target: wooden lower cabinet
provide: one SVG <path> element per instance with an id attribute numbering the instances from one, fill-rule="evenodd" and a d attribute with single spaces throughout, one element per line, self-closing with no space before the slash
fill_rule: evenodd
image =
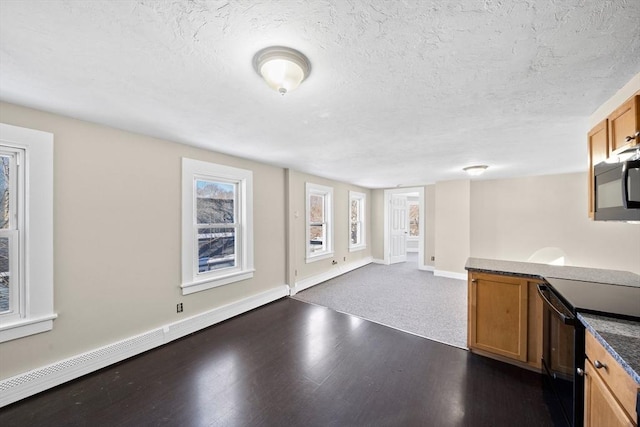
<path id="1" fill-rule="evenodd" d="M 524 277 L 471 272 L 469 276 L 468 333 L 468 345 L 470 350 L 488 356 L 497 356 L 500 360 L 513 361 L 535 369 L 541 369 L 542 305 L 537 293 L 536 282 Z"/>
<path id="2" fill-rule="evenodd" d="M 637 426 L 636 402 L 639 386 L 597 340 L 592 334 L 587 333 L 585 339 L 586 343 L 585 350 L 587 357 L 585 361 L 584 418 L 584 427 L 600 427 Z"/>

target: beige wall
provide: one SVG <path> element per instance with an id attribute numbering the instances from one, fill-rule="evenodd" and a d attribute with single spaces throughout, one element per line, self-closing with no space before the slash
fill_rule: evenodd
<path id="1" fill-rule="evenodd" d="M 372 256 L 374 260 L 379 261 L 384 260 L 384 189 L 376 189 L 371 191 L 371 232 Z"/>
<path id="2" fill-rule="evenodd" d="M 566 254 L 566 265 L 631 271 L 640 274 L 640 225 L 616 222 L 592 221 L 588 219 L 586 210 L 587 202 L 586 173 L 567 174 L 472 182 L 471 189 L 471 255 L 475 257 L 522 261 L 526 261 L 536 252 L 545 248 L 556 248 L 555 252 Z"/>
<path id="3" fill-rule="evenodd" d="M 435 183 L 435 270 L 453 273 L 466 274 L 464 268 L 466 261 L 470 254 L 470 180 L 454 180 Z"/>
<path id="4" fill-rule="evenodd" d="M 289 220 L 289 238 L 291 245 L 289 264 L 295 282 L 334 270 L 337 271 L 344 265 L 362 260 L 371 256 L 371 200 L 371 191 L 364 188 L 294 171 L 288 170 L 288 190 L 290 201 L 288 216 Z M 333 188 L 334 232 L 334 257 L 306 263 L 306 198 L 305 187 L 307 182 Z M 363 250 L 349 252 L 349 230 L 348 223 L 349 191 L 354 191 L 366 193 L 366 235 L 367 247 Z M 335 260 L 337 264 L 331 264 Z"/>
<path id="5" fill-rule="evenodd" d="M 424 252 L 424 265 L 430 267 L 435 267 L 435 261 L 431 261 L 431 257 L 435 255 L 435 229 L 436 225 L 435 218 L 436 209 L 435 204 L 435 185 L 426 185 L 424 194 L 425 215 Z"/>
<path id="6" fill-rule="evenodd" d="M 0 103 L 0 119 L 5 123 L 54 133 L 54 307 L 58 315 L 52 331 L 0 344 L 0 378 L 4 378 L 69 357 L 285 284 L 285 175 L 283 169 L 38 111 Z M 252 170 L 254 174 L 254 193 L 255 275 L 252 279 L 185 296 L 180 293 L 180 270 L 181 160 L 183 156 Z M 184 313 L 176 314 L 177 302 L 184 303 Z"/>

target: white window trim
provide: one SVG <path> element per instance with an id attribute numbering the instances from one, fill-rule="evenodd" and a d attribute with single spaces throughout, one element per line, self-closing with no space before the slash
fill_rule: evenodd
<path id="1" fill-rule="evenodd" d="M 307 182 L 305 188 L 305 198 L 306 202 L 305 215 L 305 239 L 306 263 L 314 262 L 334 257 L 333 242 L 333 235 L 334 231 L 333 220 L 333 188 L 317 184 Z M 326 238 L 326 250 L 322 252 L 313 254 L 310 251 L 310 200 L 311 194 L 319 194 L 325 196 L 325 219 L 327 223 Z"/>
<path id="2" fill-rule="evenodd" d="M 186 158 L 182 158 L 182 281 L 181 286 L 183 295 L 189 294 L 251 278 L 254 274 L 253 243 L 253 171 Z M 237 183 L 239 191 L 239 205 L 240 231 L 236 241 L 239 264 L 235 269 L 215 271 L 206 275 L 199 275 L 196 267 L 198 258 L 197 249 L 195 219 L 195 189 L 194 182 L 195 178 L 211 180 L 229 180 Z"/>
<path id="3" fill-rule="evenodd" d="M 21 250 L 24 280 L 21 284 L 24 301 L 19 319 L 4 321 L 0 315 L 0 343 L 34 334 L 48 331 L 53 328 L 53 320 L 58 316 L 54 312 L 53 297 L 53 134 L 49 133 L 0 123 L 0 138 L 2 144 L 25 150 L 24 172 L 25 176 L 24 227 L 24 246 Z"/>
<path id="4" fill-rule="evenodd" d="M 24 318 L 26 310 L 26 296 L 24 279 L 25 271 L 25 224 L 26 174 L 24 166 L 26 162 L 26 150 L 3 143 L 0 149 L 0 154 L 11 156 L 10 165 L 10 178 L 9 223 L 7 228 L 0 230 L 0 238 L 7 238 L 9 242 L 8 250 L 9 254 L 9 278 L 10 282 L 9 301 L 10 312 L 0 314 L 3 323 L 9 324 Z"/>
<path id="5" fill-rule="evenodd" d="M 364 193 L 353 191 L 349 191 L 348 218 L 348 232 L 349 252 L 353 252 L 363 250 L 367 248 L 366 239 L 366 194 Z M 358 244 L 352 244 L 351 237 L 351 204 L 353 200 L 360 200 L 360 222 L 362 223 L 361 236 L 361 242 Z"/>

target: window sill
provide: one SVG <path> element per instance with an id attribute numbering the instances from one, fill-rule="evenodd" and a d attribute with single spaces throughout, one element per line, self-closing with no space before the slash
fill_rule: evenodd
<path id="1" fill-rule="evenodd" d="M 255 270 L 251 269 L 232 273 L 227 275 L 186 283 L 179 286 L 182 288 L 182 295 L 186 295 L 224 285 L 252 278 Z"/>
<path id="2" fill-rule="evenodd" d="M 326 259 L 333 258 L 334 256 L 334 252 L 328 252 L 317 255 L 311 256 L 307 256 L 306 260 L 306 263 L 310 263 Z"/>
<path id="3" fill-rule="evenodd" d="M 349 247 L 349 252 L 354 252 L 364 250 L 368 247 L 365 245 L 360 245 L 362 246 L 357 246 Z"/>
<path id="4" fill-rule="evenodd" d="M 52 330 L 53 328 L 53 320 L 57 317 L 57 313 L 45 316 L 28 318 L 6 324 L 0 324 L 0 343 Z"/>

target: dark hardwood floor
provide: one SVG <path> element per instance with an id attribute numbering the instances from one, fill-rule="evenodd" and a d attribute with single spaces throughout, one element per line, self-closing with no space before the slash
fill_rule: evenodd
<path id="1" fill-rule="evenodd" d="M 550 397 L 544 392 L 540 375 L 475 355 L 465 351 L 324 308 L 285 298 L 105 369 L 0 409 L 0 425 L 5 426 L 417 426 L 552 426 L 555 412 L 546 404 Z"/>

